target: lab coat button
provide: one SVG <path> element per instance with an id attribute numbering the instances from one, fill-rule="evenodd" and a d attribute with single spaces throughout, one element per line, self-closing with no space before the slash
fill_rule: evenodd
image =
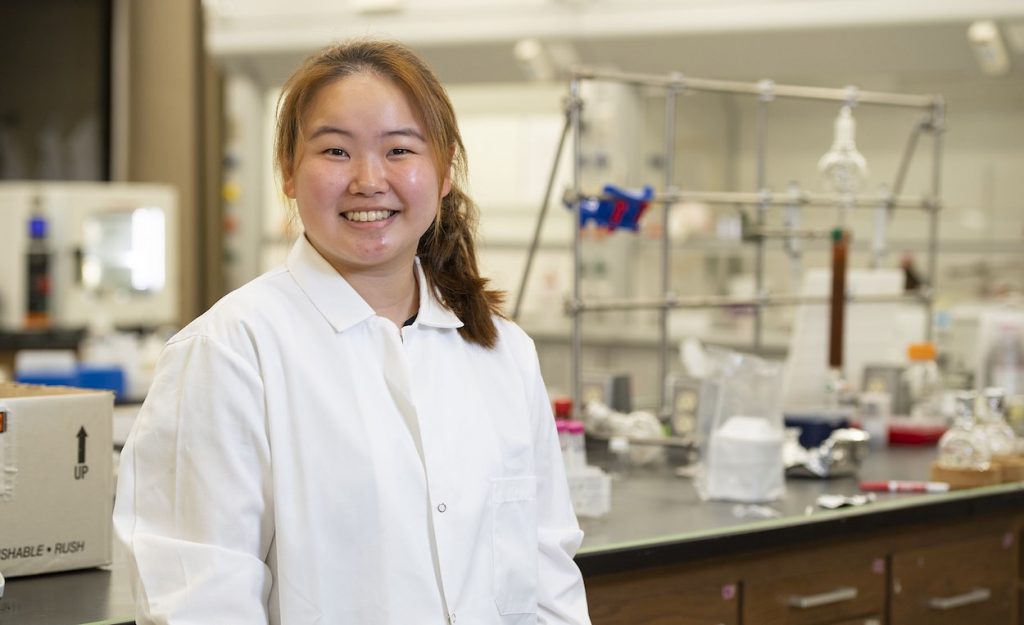
<path id="1" fill-rule="evenodd" d="M 449 615 L 449 623 L 453 625 L 456 621 L 456 615 L 454 612 Z"/>
<path id="2" fill-rule="evenodd" d="M 447 508 L 446 504 L 442 502 L 437 507 L 438 512 L 443 513 L 445 512 Z"/>

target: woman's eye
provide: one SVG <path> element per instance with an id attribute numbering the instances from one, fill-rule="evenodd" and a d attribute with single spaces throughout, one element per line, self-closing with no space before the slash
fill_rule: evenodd
<path id="1" fill-rule="evenodd" d="M 330 156 L 341 157 L 347 156 L 347 152 L 343 149 L 337 148 L 329 148 L 324 152 Z"/>
<path id="2" fill-rule="evenodd" d="M 413 152 L 406 148 L 394 148 L 389 151 L 393 155 L 400 156 L 410 154 Z"/>

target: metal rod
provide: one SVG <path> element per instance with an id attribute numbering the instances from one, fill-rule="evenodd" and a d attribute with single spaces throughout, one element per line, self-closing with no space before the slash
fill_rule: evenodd
<path id="1" fill-rule="evenodd" d="M 567 100 L 566 105 L 564 122 L 555 154 L 545 192 L 536 223 L 531 243 L 517 294 L 512 316 L 513 321 L 519 319 L 528 281 L 539 244 L 543 225 L 550 202 L 558 170 L 560 159 L 571 124 L 571 107 L 576 105 Z"/>
<path id="2" fill-rule="evenodd" d="M 925 128 L 930 126 L 931 117 L 928 117 L 923 120 L 918 122 L 913 128 L 909 137 L 903 153 L 901 159 L 893 185 L 890 191 L 892 196 L 898 196 L 902 189 L 909 168 L 910 162 L 916 150 L 916 146 L 921 133 Z"/>
<path id="3" fill-rule="evenodd" d="M 787 229 L 774 229 L 763 228 L 759 229 L 753 229 L 744 233 L 745 237 L 751 240 L 760 239 L 827 239 L 831 237 L 831 230 L 809 230 Z"/>
<path id="4" fill-rule="evenodd" d="M 840 200 L 846 201 L 846 197 L 838 194 L 805 192 L 801 191 L 773 192 L 769 190 L 758 192 L 729 192 L 677 190 L 657 193 L 652 197 L 651 202 L 670 204 L 689 201 L 713 204 L 764 206 L 790 206 L 794 203 L 810 207 L 823 207 L 834 208 Z M 875 208 L 883 202 L 899 208 L 932 209 L 935 202 L 933 198 L 914 196 L 896 197 L 890 194 L 882 195 L 867 195 L 849 196 L 850 206 Z M 563 199 L 568 203 L 572 203 L 574 198 L 599 196 L 583 194 L 582 196 L 569 193 Z"/>
<path id="5" fill-rule="evenodd" d="M 674 180 L 676 141 L 676 118 L 677 94 L 675 90 L 670 88 L 666 93 L 665 126 L 664 188 L 668 191 L 674 190 Z M 662 308 L 659 312 L 659 382 L 658 386 L 660 394 L 659 411 L 660 418 L 667 419 L 670 415 L 670 407 L 667 389 L 667 381 L 669 369 L 669 350 L 668 346 L 669 330 L 669 308 Z M 671 279 L 671 244 L 669 227 L 670 207 L 665 203 L 662 213 L 662 234 L 661 284 L 663 296 L 668 299 L 672 296 Z"/>
<path id="6" fill-rule="evenodd" d="M 758 95 L 762 94 L 761 83 L 755 83 L 688 77 L 678 74 L 656 75 L 622 72 L 592 68 L 578 68 L 572 73 L 575 80 L 605 80 L 641 86 L 658 87 L 680 91 L 696 91 Z M 933 95 L 913 95 L 831 88 L 785 85 L 775 85 L 773 89 L 775 97 L 832 101 L 849 103 L 929 109 L 935 108 L 942 97 Z"/>
<path id="7" fill-rule="evenodd" d="M 941 190 L 941 173 L 942 139 L 945 128 L 945 123 L 944 119 L 945 107 L 944 101 L 940 99 L 933 111 L 930 127 L 933 137 L 933 154 L 932 187 L 931 192 L 934 203 L 934 210 L 930 210 L 929 219 L 928 276 L 928 296 L 926 311 L 927 315 L 926 324 L 926 339 L 934 342 L 934 302 L 933 297 L 936 292 L 937 280 L 937 261 L 939 228 L 938 211 L 938 200 Z"/>
<path id="8" fill-rule="evenodd" d="M 576 417 L 582 414 L 581 400 L 582 396 L 582 320 L 578 307 L 581 302 L 582 253 L 582 235 L 580 225 L 582 210 L 581 204 L 577 201 L 574 205 L 573 236 L 573 296 L 571 309 L 574 311 L 572 316 L 571 369 L 573 412 Z M 573 104 L 570 108 L 570 116 L 573 138 L 572 182 L 574 193 L 578 196 L 581 188 L 582 122 L 582 103 L 580 91 L 581 86 L 579 79 L 573 78 L 570 83 L 570 97 Z"/>
<path id="9" fill-rule="evenodd" d="M 628 299 L 616 298 L 578 302 L 571 313 L 641 310 L 718 308 L 757 307 L 782 307 L 812 304 L 827 305 L 830 301 L 829 296 L 771 295 L 759 297 L 709 296 Z M 848 303 L 872 304 L 901 302 L 912 303 L 927 303 L 931 301 L 931 296 L 927 294 L 853 295 L 848 295 L 843 299 Z"/>
<path id="10" fill-rule="evenodd" d="M 770 90 L 774 85 L 764 84 L 757 104 L 755 125 L 756 133 L 756 185 L 763 198 L 767 186 L 766 181 L 766 131 L 768 111 L 767 107 L 770 100 Z M 755 294 L 759 296 L 764 292 L 765 243 L 763 238 L 756 238 L 755 243 Z M 763 310 L 760 306 L 754 309 L 753 330 L 753 351 L 760 354 L 762 347 L 763 321 Z M 756 207 L 756 227 L 759 231 L 765 227 L 765 213 L 768 206 L 763 200 Z"/>

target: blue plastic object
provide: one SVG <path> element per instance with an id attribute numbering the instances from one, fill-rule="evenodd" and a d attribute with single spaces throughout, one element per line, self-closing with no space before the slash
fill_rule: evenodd
<path id="1" fill-rule="evenodd" d="M 802 447 L 810 449 L 818 447 L 837 429 L 850 427 L 850 413 L 842 410 L 833 412 L 824 411 L 817 413 L 791 414 L 784 414 L 785 427 L 797 427 L 801 431 L 799 441 Z"/>
<path id="2" fill-rule="evenodd" d="M 113 366 L 91 365 L 80 365 L 73 371 L 60 372 L 40 371 L 18 371 L 15 376 L 18 383 L 57 386 L 62 386 L 111 391 L 115 394 L 115 401 L 120 401 L 124 398 L 125 390 L 125 378 L 123 370 L 119 367 Z"/>
<path id="3" fill-rule="evenodd" d="M 601 197 L 586 197 L 579 200 L 579 225 L 582 230 L 591 221 L 599 227 L 611 230 L 624 229 L 636 232 L 639 227 L 639 221 L 655 195 L 652 186 L 646 186 L 639 192 L 631 191 L 612 185 L 605 185 Z M 569 207 L 573 208 L 570 202 Z"/>
<path id="4" fill-rule="evenodd" d="M 116 402 L 122 400 L 125 392 L 125 376 L 121 367 L 113 366 L 89 365 L 80 365 L 78 369 L 78 379 L 77 386 L 84 388 L 114 391 Z"/>

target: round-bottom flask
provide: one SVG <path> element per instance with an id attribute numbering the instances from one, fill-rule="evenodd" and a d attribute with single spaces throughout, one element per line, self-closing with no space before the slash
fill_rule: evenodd
<path id="1" fill-rule="evenodd" d="M 1006 422 L 1004 409 L 1005 399 L 1005 393 L 1003 389 L 996 387 L 988 387 L 983 394 L 983 403 L 980 410 L 979 418 L 980 424 L 987 438 L 992 456 L 997 457 L 1014 455 L 1017 450 L 1017 437 L 1011 426 Z"/>
<path id="2" fill-rule="evenodd" d="M 956 418 L 953 424 L 940 439 L 938 464 L 946 468 L 959 469 L 985 470 L 989 468 L 991 461 L 991 449 L 986 435 L 974 418 L 975 393 L 970 391 L 956 393 Z"/>

